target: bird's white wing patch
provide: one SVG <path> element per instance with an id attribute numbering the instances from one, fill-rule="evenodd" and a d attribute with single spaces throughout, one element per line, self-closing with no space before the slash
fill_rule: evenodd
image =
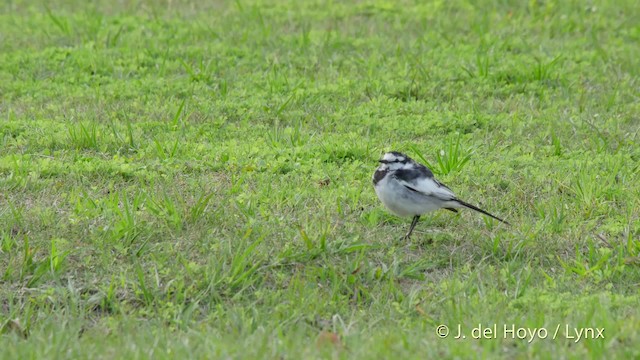
<path id="1" fill-rule="evenodd" d="M 446 186 L 442 185 L 434 179 L 430 178 L 422 178 L 414 179 L 410 181 L 406 181 L 401 179 L 396 178 L 399 183 L 406 187 L 410 189 L 428 196 L 433 196 L 438 198 L 444 201 L 448 201 L 456 198 L 455 194 L 449 189 Z"/>

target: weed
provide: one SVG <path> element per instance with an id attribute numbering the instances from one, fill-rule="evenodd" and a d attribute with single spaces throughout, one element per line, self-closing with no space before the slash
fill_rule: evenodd
<path id="1" fill-rule="evenodd" d="M 41 1 L 8 1 L 0 5 L 0 184 L 0 358 L 147 358 L 169 353 L 173 358 L 508 358 L 587 357 L 640 358 L 640 315 L 637 286 L 640 282 L 640 155 L 638 144 L 638 73 L 636 0 L 600 1 L 595 6 L 573 1 L 368 1 L 359 3 L 269 0 L 134 2 Z M 424 215 L 412 241 L 398 241 L 408 222 L 387 212 L 376 197 L 370 180 L 379 154 L 390 149 L 404 151 L 424 164 L 462 196 L 508 215 L 512 227 L 495 226 L 495 221 L 461 211 L 458 217 L 444 211 Z M 472 330 L 479 326 L 546 328 L 548 338 L 532 340 L 507 338 L 473 339 Z M 552 338 L 556 326 L 605 328 L 605 339 Z M 449 326 L 448 340 L 436 335 L 437 325 Z M 464 338 L 454 339 L 459 327 Z"/>

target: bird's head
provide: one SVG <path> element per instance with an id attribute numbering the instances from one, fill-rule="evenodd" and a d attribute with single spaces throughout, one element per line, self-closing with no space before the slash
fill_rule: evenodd
<path id="1" fill-rule="evenodd" d="M 394 151 L 392 151 L 384 154 L 380 160 L 377 160 L 381 163 L 381 167 L 387 168 L 390 170 L 395 170 L 403 168 L 406 165 L 414 161 L 406 155 L 402 153 Z"/>

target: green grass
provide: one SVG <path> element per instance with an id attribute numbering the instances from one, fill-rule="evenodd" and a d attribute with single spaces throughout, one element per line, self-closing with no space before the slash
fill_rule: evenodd
<path id="1" fill-rule="evenodd" d="M 639 137 L 640 10 L 635 1 L 308 1 L 130 2 L 55 0 L 46 2 L 15 0 L 0 3 L 0 358 L 343 358 L 640 358 L 640 154 Z M 398 241 L 411 222 L 388 214 L 375 196 L 370 178 L 383 151 L 394 149 L 431 164 L 440 179 L 464 199 L 510 221 L 511 228 L 466 210 L 457 215 L 443 211 L 422 218 L 411 241 Z M 547 339 L 504 339 L 503 325 L 548 331 Z M 564 326 L 604 329 L 604 339 L 568 339 Z M 472 329 L 497 325 L 497 338 L 471 339 Z M 435 335 L 437 325 L 447 324 L 452 332 L 446 340 Z M 452 339 L 459 324 L 468 338 Z"/>

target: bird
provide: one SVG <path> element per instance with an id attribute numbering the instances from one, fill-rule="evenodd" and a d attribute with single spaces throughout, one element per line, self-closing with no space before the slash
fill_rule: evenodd
<path id="1" fill-rule="evenodd" d="M 373 185 L 378 198 L 391 213 L 401 217 L 413 216 L 409 230 L 403 238 L 409 239 L 421 215 L 440 209 L 445 209 L 457 213 L 459 208 L 466 208 L 474 210 L 508 225 L 508 222 L 488 212 L 458 198 L 451 189 L 436 179 L 432 171 L 424 165 L 417 162 L 401 152 L 391 151 L 386 153 L 378 160 L 380 164 L 372 176 Z"/>

